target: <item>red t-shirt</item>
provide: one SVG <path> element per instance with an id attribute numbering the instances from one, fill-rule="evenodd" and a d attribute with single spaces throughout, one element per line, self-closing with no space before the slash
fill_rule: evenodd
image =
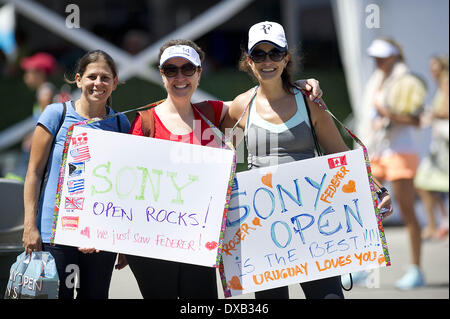
<path id="1" fill-rule="evenodd" d="M 218 143 L 214 140 L 215 136 L 212 132 L 209 126 L 203 119 L 198 112 L 194 108 L 194 127 L 192 132 L 184 135 L 179 135 L 171 133 L 166 127 L 156 113 L 154 108 L 150 110 L 153 114 L 155 127 L 154 132 L 154 138 L 187 143 L 192 144 L 205 146 L 218 147 Z M 213 124 L 217 126 L 219 125 L 223 107 L 223 101 L 216 101 L 208 100 L 207 102 L 212 106 L 215 112 L 215 118 Z M 141 129 L 141 118 L 138 112 L 132 124 L 129 133 L 135 135 L 143 136 L 144 135 Z"/>

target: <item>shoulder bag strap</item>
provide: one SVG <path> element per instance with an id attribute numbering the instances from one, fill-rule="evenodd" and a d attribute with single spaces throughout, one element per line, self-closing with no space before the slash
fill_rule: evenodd
<path id="1" fill-rule="evenodd" d="M 144 136 L 150 137 L 154 137 L 155 131 L 154 117 L 152 109 L 156 106 L 162 103 L 165 100 L 160 100 L 160 101 L 146 105 L 146 106 L 139 108 L 140 109 L 145 109 L 137 112 L 140 115 L 141 119 L 141 129 L 143 133 Z"/>
<path id="2" fill-rule="evenodd" d="M 62 113 L 59 124 L 58 128 L 54 136 L 52 141 L 52 145 L 54 145 L 56 141 L 57 136 L 64 122 L 67 110 L 67 103 L 69 102 L 65 101 L 67 102 L 62 103 L 63 107 Z M 38 198 L 40 199 L 43 193 L 44 188 L 47 183 L 49 174 L 49 169 L 48 164 L 49 162 L 49 158 L 47 158 L 47 161 L 45 166 L 44 173 L 41 184 L 40 189 L 39 196 Z"/>
<path id="3" fill-rule="evenodd" d="M 308 115 L 309 123 L 310 123 L 311 131 L 313 137 L 314 143 L 318 157 L 323 155 L 323 153 L 318 142 L 318 141 L 314 126 L 312 121 L 311 114 L 307 99 L 305 95 L 301 93 L 305 104 L 305 107 Z"/>
<path id="4" fill-rule="evenodd" d="M 199 103 L 193 104 L 193 108 L 200 114 L 207 118 L 211 123 L 215 123 L 215 122 L 216 115 L 214 107 L 207 101 L 204 101 Z"/>

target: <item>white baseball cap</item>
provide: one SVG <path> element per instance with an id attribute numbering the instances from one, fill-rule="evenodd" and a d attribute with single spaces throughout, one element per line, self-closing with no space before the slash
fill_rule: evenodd
<path id="1" fill-rule="evenodd" d="M 168 47 L 164 50 L 161 56 L 160 61 L 160 67 L 168 60 L 175 57 L 179 57 L 183 58 L 187 60 L 196 66 L 196 67 L 201 66 L 201 60 L 199 55 L 195 49 L 189 46 L 185 45 L 176 45 Z"/>
<path id="2" fill-rule="evenodd" d="M 253 50 L 255 46 L 261 43 L 269 43 L 275 46 L 280 49 L 287 49 L 288 46 L 283 27 L 279 24 L 275 22 L 264 21 L 254 25 L 249 29 L 248 50 L 249 54 Z"/>
<path id="3" fill-rule="evenodd" d="M 386 41 L 379 39 L 375 39 L 372 43 L 367 50 L 367 54 L 372 57 L 379 58 L 386 58 L 392 56 L 396 56 L 400 54 L 400 53 L 397 47 Z"/>

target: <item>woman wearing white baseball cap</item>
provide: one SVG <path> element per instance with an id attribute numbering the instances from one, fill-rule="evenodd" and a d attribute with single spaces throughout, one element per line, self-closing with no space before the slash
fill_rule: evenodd
<path id="1" fill-rule="evenodd" d="M 306 98 L 291 80 L 291 73 L 293 64 L 283 28 L 279 23 L 266 21 L 253 25 L 249 30 L 248 48 L 241 53 L 240 69 L 248 73 L 257 80 L 259 85 L 236 97 L 230 106 L 223 125 L 227 127 L 239 121 L 238 125 L 245 133 L 248 151 L 248 161 L 249 169 L 269 166 L 301 160 L 314 157 L 319 143 L 325 154 L 337 153 L 349 150 L 342 138 L 330 115 L 319 108 L 318 104 Z M 307 299 L 344 298 L 341 286 L 340 276 L 307 282 L 300 284 Z M 257 299 L 289 299 L 288 287 L 281 287 L 255 293 Z M 388 208 L 386 216 L 392 213 L 389 194 L 385 193 L 383 199 L 379 207 Z M 245 111 L 248 104 L 248 112 Z"/>

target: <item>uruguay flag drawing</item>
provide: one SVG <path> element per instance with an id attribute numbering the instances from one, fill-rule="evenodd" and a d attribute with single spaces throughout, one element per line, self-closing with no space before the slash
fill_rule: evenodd
<path id="1" fill-rule="evenodd" d="M 11 4 L 6 4 L 0 8 L 0 48 L 5 54 L 9 58 L 13 58 L 16 52 L 16 45 L 14 32 L 15 28 L 15 17 L 14 6 Z"/>
<path id="2" fill-rule="evenodd" d="M 68 188 L 68 192 L 71 194 L 78 194 L 83 192 L 84 190 L 84 179 L 79 179 L 75 180 L 70 180 L 67 182 Z"/>

